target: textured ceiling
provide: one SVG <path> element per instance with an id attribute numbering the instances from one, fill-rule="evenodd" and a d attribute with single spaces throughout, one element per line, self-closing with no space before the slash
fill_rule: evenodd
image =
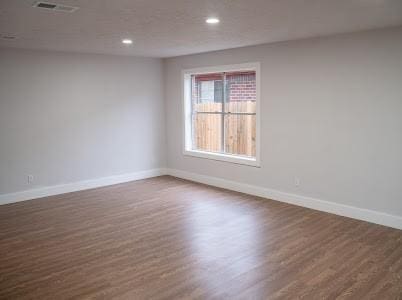
<path id="1" fill-rule="evenodd" d="M 167 57 L 280 41 L 327 35 L 402 25 L 402 0 L 112 0 L 68 0 L 46 1 L 67 5 L 78 6 L 79 10 L 73 13 L 55 12 L 31 7 L 35 0 L 0 0 L 0 35 L 18 36 L 15 40 L 0 39 L 0 46 L 67 51 L 160 57 Z M 209 16 L 220 17 L 221 23 L 217 25 L 207 25 L 204 19 Z M 121 44 L 121 39 L 127 37 L 133 39 L 133 44 L 129 46 Z"/>

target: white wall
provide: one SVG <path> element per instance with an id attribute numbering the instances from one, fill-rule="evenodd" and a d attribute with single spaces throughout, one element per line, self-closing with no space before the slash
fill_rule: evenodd
<path id="1" fill-rule="evenodd" d="M 276 190 L 396 215 L 402 215 L 402 29 L 398 28 L 330 37 L 249 47 L 168 59 L 163 62 L 157 59 L 5 49 L 0 49 L 0 195 L 42 187 L 164 167 L 216 177 Z M 261 61 L 262 102 L 261 107 L 261 168 L 256 168 L 182 155 L 182 124 L 181 69 Z M 34 183 L 27 184 L 27 174 L 34 174 Z M 301 187 L 295 187 L 294 179 L 297 175 L 301 180 Z"/>
<path id="2" fill-rule="evenodd" d="M 168 168 L 207 175 L 352 206 L 402 216 L 402 28 L 360 33 L 242 48 L 166 59 L 164 71 L 168 145 Z M 261 62 L 261 168 L 245 166 L 182 155 L 182 125 L 181 69 L 250 62 Z M 297 188 L 294 184 L 295 175 L 301 179 L 301 186 Z"/>
<path id="3" fill-rule="evenodd" d="M 79 54 L 72 54 L 38 51 L 27 51 L 11 49 L 0 49 L 0 194 L 8 193 L 41 187 L 151 169 L 163 166 L 165 152 L 162 61 L 158 59 Z M 27 183 L 27 174 L 35 175 L 33 184 Z"/>

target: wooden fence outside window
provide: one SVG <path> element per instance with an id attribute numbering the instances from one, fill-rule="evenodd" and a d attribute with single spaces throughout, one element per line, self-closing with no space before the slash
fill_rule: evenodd
<path id="1" fill-rule="evenodd" d="M 194 104 L 193 126 L 193 145 L 194 149 L 215 152 L 221 152 L 222 130 L 221 131 L 222 121 L 222 115 L 224 118 L 224 128 L 225 142 L 224 140 L 225 153 L 255 157 L 256 153 L 256 101 L 239 101 L 225 103 L 225 113 L 221 115 L 222 103 L 198 103 Z"/>

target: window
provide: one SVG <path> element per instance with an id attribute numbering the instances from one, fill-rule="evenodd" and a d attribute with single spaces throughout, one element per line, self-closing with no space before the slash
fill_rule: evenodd
<path id="1" fill-rule="evenodd" d="M 255 166 L 259 165 L 259 89 L 259 63 L 187 70 L 183 71 L 184 93 L 184 128 L 184 153 L 189 155 Z"/>

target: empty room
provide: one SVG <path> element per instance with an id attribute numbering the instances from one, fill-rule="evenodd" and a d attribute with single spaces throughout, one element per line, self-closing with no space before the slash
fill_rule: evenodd
<path id="1" fill-rule="evenodd" d="M 0 0 L 0 299 L 372 299 L 402 299 L 402 0 L 95 0 Z"/>

